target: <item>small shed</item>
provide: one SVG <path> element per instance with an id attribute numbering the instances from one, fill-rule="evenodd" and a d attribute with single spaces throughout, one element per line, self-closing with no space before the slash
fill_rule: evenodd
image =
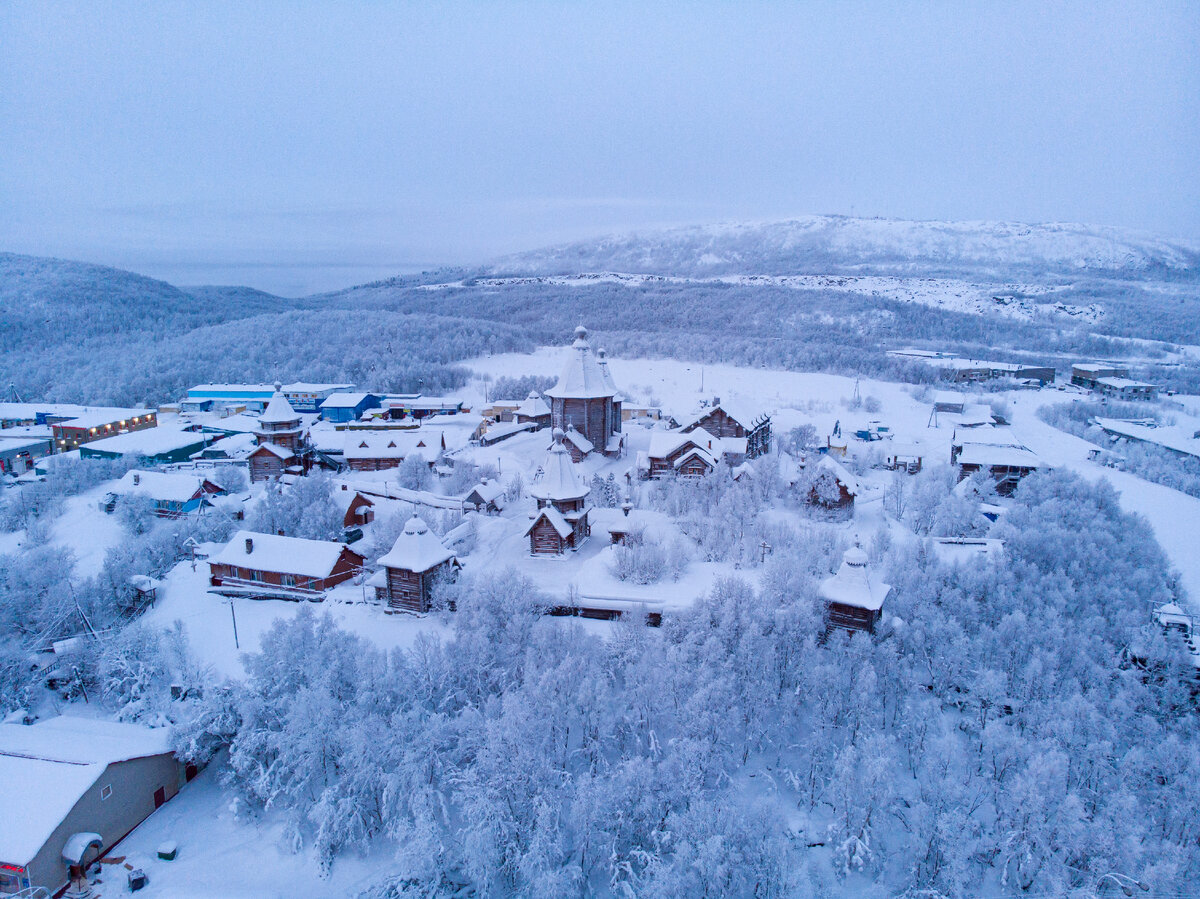
<path id="1" fill-rule="evenodd" d="M 890 585 L 879 582 L 870 575 L 867 554 L 857 545 L 845 551 L 839 571 L 821 583 L 819 592 L 826 605 L 827 631 L 837 628 L 853 631 L 873 632 L 881 616 L 882 607 L 891 590 Z"/>
<path id="2" fill-rule="evenodd" d="M 463 498 L 464 508 L 472 508 L 477 511 L 492 514 L 498 514 L 504 507 L 504 500 L 505 488 L 498 480 L 485 480 L 471 489 Z"/>
<path id="3" fill-rule="evenodd" d="M 538 430 L 549 426 L 551 421 L 551 408 L 536 392 L 531 392 L 515 411 L 514 420 L 518 423 L 529 423 L 534 425 Z"/>

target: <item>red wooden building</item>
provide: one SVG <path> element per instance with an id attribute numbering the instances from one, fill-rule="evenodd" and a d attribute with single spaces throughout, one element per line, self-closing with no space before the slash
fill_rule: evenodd
<path id="1" fill-rule="evenodd" d="M 603 350 L 593 356 L 586 329 L 581 325 L 576 329 L 570 357 L 557 383 L 546 394 L 550 399 L 551 423 L 554 428 L 565 432 L 571 427 L 587 443 L 576 446 L 579 451 L 586 444 L 608 456 L 618 456 L 623 448 L 621 407 L 623 400 L 611 376 Z"/>
<path id="2" fill-rule="evenodd" d="M 323 599 L 325 590 L 349 579 L 362 570 L 365 558 L 341 543 L 239 531 L 221 551 L 209 559 L 211 586 L 236 595 L 315 600 Z"/>
<path id="3" fill-rule="evenodd" d="M 375 587 L 377 599 L 386 604 L 389 611 L 427 612 L 430 607 L 433 585 L 440 578 L 452 577 L 458 566 L 455 556 L 415 513 L 409 520 L 391 550 L 379 560 L 381 568 L 368 582 Z"/>
<path id="4" fill-rule="evenodd" d="M 368 497 L 357 491 L 349 491 L 344 483 L 341 489 L 346 492 L 343 496 L 343 503 L 346 507 L 343 520 L 343 527 L 347 528 L 360 527 L 375 520 L 374 502 Z"/>
<path id="5" fill-rule="evenodd" d="M 586 500 L 590 488 L 579 474 L 562 441 L 562 433 L 556 429 L 555 438 L 537 479 L 529 492 L 537 500 L 538 510 L 526 534 L 530 540 L 530 550 L 533 555 L 561 554 L 569 549 L 576 550 L 590 533 Z"/>

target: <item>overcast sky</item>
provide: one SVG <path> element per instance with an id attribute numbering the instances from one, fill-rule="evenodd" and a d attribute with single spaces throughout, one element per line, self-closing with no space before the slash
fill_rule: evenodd
<path id="1" fill-rule="evenodd" d="M 1200 240 L 1200 4 L 1007 3 L 470 3 L 155 3 L 0 4 L 0 249 L 117 264 L 185 283 L 238 280 L 274 289 L 340 286 L 389 270 L 440 263 L 467 263 L 548 243 L 651 226 L 831 213 L 912 218 L 1071 221 L 1124 226 Z"/>

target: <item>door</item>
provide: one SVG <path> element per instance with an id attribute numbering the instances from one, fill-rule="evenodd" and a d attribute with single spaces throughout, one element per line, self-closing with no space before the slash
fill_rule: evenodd
<path id="1" fill-rule="evenodd" d="M 165 787 L 159 787 L 154 794 L 154 806 L 156 810 L 166 803 Z"/>

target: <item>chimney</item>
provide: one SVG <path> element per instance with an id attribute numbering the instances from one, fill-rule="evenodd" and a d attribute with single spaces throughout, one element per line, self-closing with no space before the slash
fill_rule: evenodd
<path id="1" fill-rule="evenodd" d="M 245 538 L 245 550 L 246 554 L 251 554 L 253 550 L 253 542 L 252 538 Z"/>
<path id="2" fill-rule="evenodd" d="M 133 484 L 136 486 L 140 484 L 140 474 L 135 472 L 133 475 Z"/>

